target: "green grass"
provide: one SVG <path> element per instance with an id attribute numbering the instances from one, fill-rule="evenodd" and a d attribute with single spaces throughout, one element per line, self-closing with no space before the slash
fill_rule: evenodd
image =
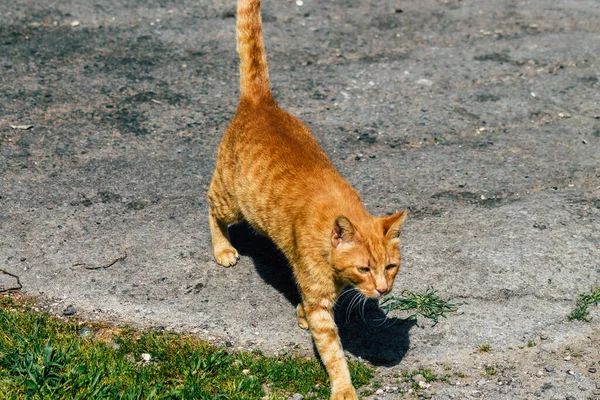
<path id="1" fill-rule="evenodd" d="M 594 305 L 600 305 L 600 285 L 590 291 L 589 293 L 581 293 L 577 302 L 575 310 L 568 316 L 568 321 L 576 320 L 589 322 L 590 320 L 588 307 Z"/>
<path id="2" fill-rule="evenodd" d="M 484 369 L 484 371 L 480 373 L 482 377 L 483 376 L 492 376 L 497 374 L 497 371 L 495 367 L 491 366 L 485 366 Z"/>
<path id="3" fill-rule="evenodd" d="M 478 351 L 481 352 L 491 352 L 492 350 L 491 346 L 485 342 L 478 347 Z"/>
<path id="4" fill-rule="evenodd" d="M 429 369 L 416 369 L 414 370 L 406 370 L 402 371 L 403 381 L 410 384 L 411 388 L 415 390 L 420 390 L 421 388 L 418 381 L 414 379 L 420 374 L 423 378 L 424 382 L 429 383 L 434 382 L 439 380 L 442 381 L 446 377 L 440 377 Z"/>
<path id="5" fill-rule="evenodd" d="M 0 301 L 0 392 L 3 399 L 207 399 L 258 399 L 266 395 L 273 399 L 283 399 L 296 392 L 301 393 L 306 399 L 327 398 L 330 392 L 327 375 L 323 367 L 317 360 L 291 356 L 268 357 L 255 353 L 236 353 L 203 342 L 192 336 L 150 331 L 139 331 L 107 325 L 82 323 L 76 319 L 64 321 L 44 313 L 32 312 L 28 303 L 24 304 L 10 296 L 1 296 Z M 360 363 L 349 362 L 353 383 L 358 387 L 368 383 L 372 375 L 372 369 Z M 151 354 L 149 362 L 142 359 L 143 353 Z"/>
<path id="6" fill-rule="evenodd" d="M 418 293 L 408 290 L 404 290 L 400 297 L 392 296 L 383 300 L 381 304 L 381 308 L 388 312 L 393 310 L 408 311 L 414 312 L 407 318 L 416 320 L 419 315 L 434 321 L 434 325 L 438 323 L 440 317 L 446 318 L 446 314 L 457 310 L 456 305 L 452 304 L 436 295 L 436 291 L 430 287 L 423 293 Z"/>

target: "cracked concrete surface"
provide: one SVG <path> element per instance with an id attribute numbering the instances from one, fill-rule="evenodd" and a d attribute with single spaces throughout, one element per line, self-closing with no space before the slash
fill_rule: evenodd
<path id="1" fill-rule="evenodd" d="M 403 266 L 394 290 L 436 288 L 440 295 L 460 304 L 460 311 L 434 327 L 388 322 L 378 327 L 382 315 L 372 303 L 367 308 L 367 323 L 341 305 L 338 318 L 347 354 L 376 364 L 382 386 L 402 386 L 401 371 L 427 367 L 438 373 L 463 371 L 468 377 L 437 383 L 420 393 L 437 398 L 593 398 L 600 375 L 588 370 L 600 364 L 598 310 L 594 308 L 592 323 L 566 322 L 578 294 L 600 283 L 600 83 L 600 8 L 595 0 L 405 1 L 347 1 L 263 2 L 264 28 L 273 88 L 280 104 L 306 122 L 340 171 L 358 189 L 371 212 L 383 214 L 407 207 L 411 214 L 403 233 Z M 221 269 L 212 261 L 205 196 L 221 134 L 236 109 L 238 76 L 234 37 L 233 2 L 135 1 L 124 4 L 103 0 L 1 3 L 0 12 L 0 267 L 20 275 L 26 293 L 46 298 L 55 312 L 72 303 L 82 316 L 194 332 L 201 337 L 242 348 L 313 353 L 309 334 L 297 328 L 293 304 L 297 295 L 284 261 L 268 242 L 240 226 L 232 229 L 233 239 L 244 255 L 236 268 Z M 72 265 L 78 262 L 101 264 L 120 256 L 126 247 L 128 258 L 106 270 L 89 271 Z M 482 376 L 486 364 L 497 367 L 495 376 Z M 485 342 L 495 350 L 484 354 L 476 349 Z M 12 129 L 9 125 L 34 125 L 30 130 Z M 0 285 L 9 285 L 9 277 L 0 275 Z"/>

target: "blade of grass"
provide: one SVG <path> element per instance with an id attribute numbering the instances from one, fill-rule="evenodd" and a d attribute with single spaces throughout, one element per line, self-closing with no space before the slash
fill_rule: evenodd
<path id="1" fill-rule="evenodd" d="M 576 320 L 588 322 L 590 321 L 589 312 L 588 308 L 593 305 L 600 305 L 600 286 L 599 286 L 589 291 L 589 293 L 581 293 L 578 298 L 575 310 L 574 309 L 568 317 L 568 321 Z"/>
<path id="2" fill-rule="evenodd" d="M 438 323 L 440 317 L 446 318 L 447 313 L 455 312 L 457 309 L 456 305 L 452 304 L 436 295 L 436 290 L 429 286 L 425 293 L 419 293 L 408 290 L 404 290 L 400 297 L 392 296 L 383 300 L 381 307 L 384 311 L 389 312 L 394 310 L 405 311 L 412 311 L 408 318 L 416 320 L 420 316 L 434 320 L 434 325 Z"/>

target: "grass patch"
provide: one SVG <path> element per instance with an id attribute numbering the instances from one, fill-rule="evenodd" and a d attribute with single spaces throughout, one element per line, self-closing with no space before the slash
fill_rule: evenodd
<path id="1" fill-rule="evenodd" d="M 255 353 L 237 353 L 205 343 L 193 336 L 151 331 L 139 331 L 107 325 L 83 323 L 75 319 L 65 321 L 47 314 L 32 312 L 30 304 L 19 303 L 10 296 L 1 296 L 0 302 L 0 397 L 8 399 L 229 399 L 258 399 L 266 395 L 273 399 L 285 399 L 294 393 L 301 393 L 306 399 L 327 398 L 329 394 L 329 383 L 325 369 L 317 360 L 291 356 L 268 357 Z M 358 387 L 369 383 L 373 370 L 360 363 L 349 362 L 353 383 Z"/>
<path id="2" fill-rule="evenodd" d="M 568 319 L 569 321 L 576 320 L 588 322 L 590 321 L 589 312 L 588 308 L 593 305 L 597 305 L 600 304 L 600 285 L 589 292 L 590 293 L 581 293 L 577 301 L 575 310 L 574 310 L 569 314 Z"/>
<path id="3" fill-rule="evenodd" d="M 414 312 L 407 318 L 416 320 L 419 315 L 434 321 L 434 325 L 438 323 L 440 317 L 446 318 L 446 314 L 457 310 L 456 306 L 443 299 L 436 295 L 436 291 L 430 287 L 423 293 L 418 293 L 408 290 L 404 290 L 400 297 L 393 296 L 384 299 L 380 307 L 387 312 L 394 310 L 409 311 Z"/>
<path id="4" fill-rule="evenodd" d="M 417 370 L 406 370 L 402 371 L 403 381 L 410 384 L 411 388 L 415 390 L 420 390 L 421 388 L 419 382 L 431 383 L 443 379 L 429 369 L 419 369 Z"/>
<path id="5" fill-rule="evenodd" d="M 478 351 L 481 352 L 491 352 L 492 350 L 491 346 L 485 342 L 478 347 Z"/>
<path id="6" fill-rule="evenodd" d="M 491 366 L 485 366 L 483 372 L 481 372 L 481 376 L 485 377 L 486 376 L 492 376 L 497 374 L 497 371 L 495 367 Z"/>

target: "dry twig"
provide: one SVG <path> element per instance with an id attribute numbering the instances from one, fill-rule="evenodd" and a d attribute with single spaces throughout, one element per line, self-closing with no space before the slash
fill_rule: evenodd
<path id="1" fill-rule="evenodd" d="M 123 249 L 123 254 L 119 257 L 112 260 L 106 264 L 100 265 L 91 265 L 81 262 L 79 262 L 72 265 L 75 266 L 82 266 L 87 269 L 93 270 L 100 269 L 105 269 L 110 267 L 118 262 L 125 260 L 127 258 L 127 254 L 126 249 Z"/>
<path id="2" fill-rule="evenodd" d="M 22 285 L 18 276 L 11 273 L 5 270 L 1 269 L 0 268 L 0 272 L 2 272 L 2 273 L 10 276 L 16 279 L 16 280 L 18 287 L 11 287 L 3 289 L 0 289 L 0 293 L 11 291 L 14 291 L 21 290 L 23 286 Z"/>

